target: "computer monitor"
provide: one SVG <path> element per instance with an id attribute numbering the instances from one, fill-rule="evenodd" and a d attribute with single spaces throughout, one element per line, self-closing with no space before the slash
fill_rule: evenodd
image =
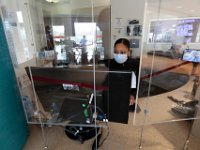
<path id="1" fill-rule="evenodd" d="M 187 61 L 198 63 L 200 63 L 200 50 L 190 49 L 186 49 L 185 51 L 184 49 L 182 60 Z"/>

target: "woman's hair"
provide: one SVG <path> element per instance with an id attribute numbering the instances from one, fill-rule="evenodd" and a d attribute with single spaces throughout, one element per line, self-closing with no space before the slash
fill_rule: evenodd
<path id="1" fill-rule="evenodd" d="M 117 40 L 116 41 L 114 45 L 114 48 L 117 44 L 121 43 L 127 47 L 129 50 L 130 48 L 130 44 L 129 40 L 124 38 L 121 38 Z"/>

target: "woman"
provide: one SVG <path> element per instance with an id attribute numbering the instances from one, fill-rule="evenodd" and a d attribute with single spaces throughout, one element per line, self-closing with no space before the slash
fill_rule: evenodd
<path id="1" fill-rule="evenodd" d="M 121 38 L 117 40 L 114 45 L 114 59 L 111 60 L 109 66 L 110 70 L 113 71 L 131 71 L 132 73 L 131 90 L 131 92 L 129 104 L 129 111 L 134 111 L 135 109 L 135 100 L 136 94 L 137 88 L 136 90 L 137 85 L 136 85 L 138 77 L 139 67 L 139 60 L 137 60 L 130 58 L 130 45 L 129 40 L 128 40 L 124 38 Z M 140 110 L 138 106 L 137 112 L 138 111 Z"/>

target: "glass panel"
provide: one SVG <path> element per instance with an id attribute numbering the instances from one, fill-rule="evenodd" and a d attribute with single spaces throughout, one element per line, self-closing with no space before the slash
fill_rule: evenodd
<path id="1" fill-rule="evenodd" d="M 188 137 L 188 134 L 190 130 L 190 126 L 191 126 L 190 122 L 185 121 L 181 121 L 179 122 L 171 122 L 159 124 L 149 125 L 151 126 L 146 126 L 144 129 L 144 133 L 141 141 L 142 149 L 148 150 L 155 149 L 163 149 L 167 150 L 174 149 L 187 149 L 186 145 L 186 141 Z M 199 148 L 194 146 L 194 149 L 198 149 Z"/>
<path id="2" fill-rule="evenodd" d="M 28 136 L 28 127 L 26 123 L 26 119 L 24 113 L 20 97 L 20 93 L 18 87 L 15 74 L 13 65 L 11 59 L 8 46 L 6 39 L 5 31 L 10 29 L 8 28 L 10 27 L 4 28 L 3 23 L 3 19 L 1 9 L 0 7 L 0 35 L 1 39 L 0 44 L 0 62 L 1 66 L 0 73 L 0 95 L 1 99 L 0 104 L 1 109 L 0 110 L 0 116 L 1 120 L 0 123 L 0 127 L 2 130 L 0 137 L 0 141 L 1 149 L 13 149 L 14 146 L 17 149 L 21 149 L 26 141 Z M 12 144 L 9 142 L 6 141 L 12 141 Z M 14 132 L 17 131 L 19 132 Z M 5 139 L 7 140 L 2 140 Z"/>
<path id="3" fill-rule="evenodd" d="M 25 66 L 34 65 L 36 64 L 35 53 L 36 55 L 35 49 L 36 51 L 35 39 L 33 33 L 33 29 L 30 17 L 29 5 L 28 5 L 27 1 L 6 1 L 2 0 L 1 3 L 1 10 L 3 18 L 4 27 L 7 38 L 8 43 L 13 65 L 14 65 L 15 73 L 18 82 L 18 86 L 20 90 L 21 96 L 21 98 L 26 117 L 26 121 L 31 125 L 33 116 L 37 116 L 40 115 L 36 103 L 35 95 L 34 94 L 30 79 L 28 77 L 26 72 L 24 68 Z M 42 141 L 39 145 L 43 147 L 47 146 L 46 145 L 43 129 L 44 129 L 42 125 L 41 124 L 40 133 L 38 134 L 38 138 Z M 30 125 L 30 130 L 31 130 L 31 126 Z"/>
<path id="4" fill-rule="evenodd" d="M 199 17 L 197 12 L 199 11 L 199 1 L 193 0 L 192 3 L 195 5 L 189 5 L 192 1 L 186 0 L 177 1 L 157 0 L 147 0 L 146 4 L 144 20 L 143 37 L 140 67 L 140 77 L 137 98 L 137 106 L 141 107 L 141 112 L 134 114 L 134 125 L 141 125 L 142 129 L 140 143 L 140 147 L 146 149 L 198 149 L 197 141 L 199 141 L 197 129 L 198 127 L 199 113 L 199 97 L 197 99 L 199 83 L 199 63 L 198 59 L 199 49 Z M 184 137 L 180 140 L 179 136 Z"/>
<path id="5" fill-rule="evenodd" d="M 38 0 L 31 0 L 17 1 L 13 3 L 10 1 L 1 1 L 5 5 L 2 9 L 5 20 L 3 24 L 11 26 L 11 32 L 8 39 L 13 42 L 13 47 L 9 49 L 14 52 L 12 57 L 20 87 L 22 100 L 26 114 L 27 120 L 30 126 L 31 137 L 37 136 L 39 141 L 35 148 L 30 144 L 32 140 L 30 138 L 25 148 L 31 147 L 35 149 L 47 148 L 54 149 L 56 145 L 51 142 L 57 133 L 58 140 L 64 136 L 74 140 L 78 140 L 82 143 L 87 140 L 97 138 L 97 133 L 100 134 L 104 130 L 109 133 L 107 122 L 109 117 L 109 76 L 111 76 L 107 67 L 103 64 L 98 64 L 105 58 L 104 49 L 103 36 L 108 33 L 108 29 L 104 30 L 102 26 L 104 22 L 99 18 L 102 12 L 110 6 L 109 0 L 99 1 L 64 0 L 56 2 L 50 2 Z M 61 126 L 66 135 L 60 135 L 59 129 L 55 125 Z M 38 125 L 41 127 L 41 132 L 34 133 Z M 97 147 L 97 142 L 95 142 L 89 146 Z M 56 133 L 51 137 L 51 131 Z M 106 22 L 106 27 L 109 27 L 109 23 Z M 76 145 L 71 145 L 71 148 L 76 147 Z M 106 135 L 102 140 L 107 138 Z M 107 15 L 110 16 L 109 11 Z"/>
<path id="6" fill-rule="evenodd" d="M 142 53 L 140 79 L 138 97 L 138 104 L 142 109 L 141 113 L 137 113 L 135 116 L 135 124 L 150 124 L 173 121 L 184 120 L 195 118 L 199 118 L 199 116 L 194 114 L 198 109 L 198 101 L 194 98 L 199 80 L 198 69 L 199 64 L 197 59 L 199 51 L 198 31 L 199 25 L 199 17 L 192 11 L 188 11 L 189 8 L 183 8 L 181 1 L 153 1 L 149 0 L 146 4 L 145 26 L 149 29 L 144 32 L 143 43 L 143 49 Z M 184 5 L 190 2 L 185 0 Z M 186 13 L 180 13 L 180 11 L 188 12 Z M 172 9 L 174 13 L 168 11 Z M 195 4 L 199 2 L 194 0 Z M 178 8 L 179 5 L 181 8 Z"/>
<path id="7" fill-rule="evenodd" d="M 138 19 L 129 20 L 118 12 L 119 2 L 112 2 L 112 16 L 110 12 L 110 0 L 57 0 L 49 2 L 42 0 L 27 0 L 19 1 L 1 0 L 1 8 L 5 30 L 9 44 L 10 52 L 19 84 L 23 106 L 30 129 L 30 137 L 24 149 L 66 149 L 66 145 L 70 149 L 89 149 L 100 146 L 104 149 L 133 149 L 138 148 L 153 149 L 168 149 L 188 147 L 195 150 L 199 136 L 195 134 L 198 128 L 199 91 L 199 66 L 198 62 L 199 34 L 199 19 L 194 9 L 182 14 L 183 10 L 179 4 L 185 4 L 189 7 L 189 0 L 174 1 L 164 0 L 150 0 L 146 1 L 144 24 L 139 23 Z M 131 46 L 130 57 L 137 57 L 134 68 L 140 63 L 140 68 L 138 88 L 136 99 L 136 113 L 129 112 L 131 80 L 133 76 L 132 70 L 125 70 L 113 67 L 111 56 L 116 49 L 111 48 L 111 43 L 124 36 L 128 36 Z M 181 140 L 173 136 L 176 132 L 180 132 Z M 199 1 L 193 0 L 198 8 Z M 114 24 L 110 24 L 111 15 Z M 138 68 L 135 73 L 137 79 Z M 135 126 L 131 122 L 133 117 Z M 106 139 L 108 144 L 103 144 Z M 110 26 L 112 30 L 110 37 Z"/>

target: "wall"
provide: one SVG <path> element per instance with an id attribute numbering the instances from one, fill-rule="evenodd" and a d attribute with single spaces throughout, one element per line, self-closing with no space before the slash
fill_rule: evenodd
<path id="1" fill-rule="evenodd" d="M 140 47 L 138 48 L 134 48 L 133 51 L 133 56 L 139 56 L 141 51 L 141 43 L 142 37 L 131 37 L 126 35 L 126 28 L 128 24 L 129 20 L 135 20 L 133 19 L 139 20 L 139 24 L 143 25 L 143 18 L 144 14 L 145 0 L 127 0 L 123 1 L 115 0 L 111 0 L 111 46 L 110 57 L 114 56 L 113 55 L 113 46 L 116 39 L 121 38 L 126 38 L 130 39 L 132 38 L 136 38 L 140 39 Z M 116 26 L 116 18 L 120 18 L 122 30 L 121 28 L 120 32 L 119 34 L 119 30 L 115 28 Z"/>

